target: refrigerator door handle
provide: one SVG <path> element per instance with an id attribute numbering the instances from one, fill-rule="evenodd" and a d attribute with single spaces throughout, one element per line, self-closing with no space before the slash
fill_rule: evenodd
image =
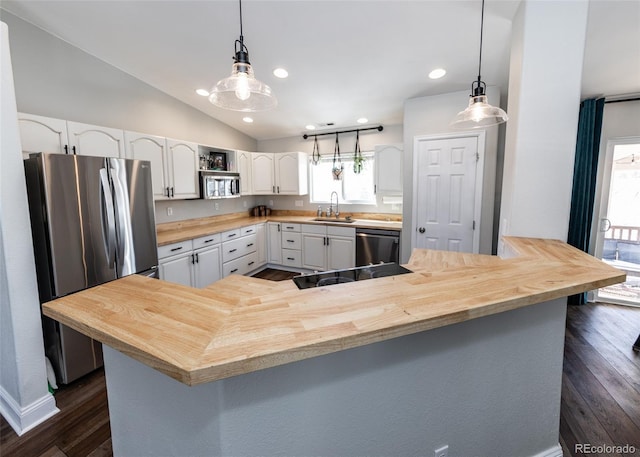
<path id="1" fill-rule="evenodd" d="M 105 249 L 107 254 L 108 264 L 113 265 L 115 261 L 115 229 L 114 206 L 106 168 L 100 168 L 100 178 L 105 207 L 106 207 L 107 231 L 107 237 Z"/>
<path id="2" fill-rule="evenodd" d="M 123 184 L 120 179 L 121 178 L 116 169 L 112 168 L 110 170 L 111 174 L 115 199 L 115 214 L 117 218 L 116 224 L 117 230 L 117 256 L 119 265 L 118 272 L 118 276 L 133 273 L 129 264 L 129 259 L 125 256 L 130 256 L 134 253 L 129 252 L 125 253 L 126 247 L 130 245 L 126 230 L 131 222 L 127 220 L 125 210 L 127 197 L 123 188 Z"/>

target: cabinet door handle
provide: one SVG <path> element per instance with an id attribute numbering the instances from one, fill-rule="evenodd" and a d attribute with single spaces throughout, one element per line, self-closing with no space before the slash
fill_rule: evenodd
<path id="1" fill-rule="evenodd" d="M 229 253 L 232 253 L 237 251 L 237 249 L 233 249 L 229 250 Z"/>
<path id="2" fill-rule="evenodd" d="M 170 188 L 168 187 L 166 187 L 166 196 L 169 197 L 170 197 Z"/>
<path id="3" fill-rule="evenodd" d="M 330 239 L 328 236 L 326 239 L 326 244 L 328 247 L 330 243 Z"/>
<path id="4" fill-rule="evenodd" d="M 195 264 L 195 255 L 193 254 L 192 253 L 191 258 L 192 264 Z"/>
<path id="5" fill-rule="evenodd" d="M 230 273 L 234 273 L 238 271 L 238 269 L 236 268 L 232 270 L 231 269 Z"/>
<path id="6" fill-rule="evenodd" d="M 195 259 L 196 263 L 199 263 L 199 260 L 198 253 L 195 254 Z"/>
<path id="7" fill-rule="evenodd" d="M 171 189 L 171 195 L 170 195 L 172 199 L 174 196 L 174 187 L 169 188 Z"/>
<path id="8" fill-rule="evenodd" d="M 173 252 L 178 251 L 184 248 L 181 246 L 179 247 L 173 248 L 169 251 Z"/>
<path id="9" fill-rule="evenodd" d="M 276 193 L 276 191 L 275 186 L 272 186 L 272 192 L 275 193 Z"/>
<path id="10" fill-rule="evenodd" d="M 72 154 L 75 155 L 77 154 L 76 149 L 76 147 L 74 146 L 72 146 Z"/>
<path id="11" fill-rule="evenodd" d="M 323 246 L 326 246 L 326 237 L 323 237 Z"/>
<path id="12" fill-rule="evenodd" d="M 280 193 L 279 186 L 277 186 L 277 193 Z"/>
<path id="13" fill-rule="evenodd" d="M 67 154 L 69 154 L 69 150 L 68 145 L 65 144 L 64 147 L 65 154 L 69 155 Z"/>
<path id="14" fill-rule="evenodd" d="M 281 230 L 281 227 L 279 223 L 277 226 L 278 228 L 278 232 L 282 231 Z"/>

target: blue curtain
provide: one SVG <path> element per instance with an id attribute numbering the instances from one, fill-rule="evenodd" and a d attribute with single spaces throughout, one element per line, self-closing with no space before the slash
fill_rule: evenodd
<path id="1" fill-rule="evenodd" d="M 594 206 L 598 158 L 599 153 L 603 113 L 605 99 L 600 99 L 589 99 L 582 102 L 580 108 L 575 157 L 568 239 L 569 244 L 578 248 L 588 253 Z M 569 297 L 569 304 L 586 304 L 586 293 Z"/>

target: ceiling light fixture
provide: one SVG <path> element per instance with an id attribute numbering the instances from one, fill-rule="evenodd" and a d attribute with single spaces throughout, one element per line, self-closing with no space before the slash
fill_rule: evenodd
<path id="1" fill-rule="evenodd" d="M 288 71 L 285 69 L 280 67 L 273 70 L 273 74 L 277 77 L 283 79 L 288 77 Z"/>
<path id="2" fill-rule="evenodd" d="M 208 91 L 204 89 L 197 89 L 196 92 L 199 95 L 204 97 L 208 97 L 210 95 L 209 91 Z"/>
<path id="3" fill-rule="evenodd" d="M 250 63 L 248 50 L 244 43 L 242 20 L 242 9 L 241 0 L 239 0 L 240 12 L 240 37 L 235 42 L 235 55 L 231 76 L 221 80 L 214 86 L 209 97 L 210 102 L 219 107 L 226 109 L 245 112 L 252 112 L 268 110 L 273 108 L 277 105 L 277 101 L 270 87 L 255 78 L 253 69 Z"/>
<path id="4" fill-rule="evenodd" d="M 357 123 L 362 124 L 364 124 L 368 122 L 368 119 L 363 117 L 358 119 L 357 118 Z"/>
<path id="5" fill-rule="evenodd" d="M 482 40 L 483 36 L 484 6 L 484 0 L 482 0 L 481 26 L 480 29 L 480 47 L 478 76 L 477 81 L 472 82 L 472 93 L 471 93 L 468 107 L 464 110 L 458 113 L 451 124 L 454 128 L 466 129 L 481 128 L 495 125 L 508 121 L 507 113 L 499 107 L 495 107 L 489 104 L 486 94 L 486 85 L 481 79 Z"/>
<path id="6" fill-rule="evenodd" d="M 437 79 L 441 78 L 446 75 L 446 70 L 441 68 L 436 68 L 429 73 L 428 76 L 431 79 Z"/>
<path id="7" fill-rule="evenodd" d="M 248 117 L 243 117 L 243 122 L 248 123 L 252 123 L 254 122 L 253 118 L 246 116 Z"/>
<path id="8" fill-rule="evenodd" d="M 304 127 L 308 130 L 315 130 L 316 128 L 316 126 L 312 124 L 309 124 Z"/>

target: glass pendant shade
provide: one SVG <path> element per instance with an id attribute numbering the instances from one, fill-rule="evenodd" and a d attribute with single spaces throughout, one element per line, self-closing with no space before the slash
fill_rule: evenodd
<path id="1" fill-rule="evenodd" d="M 219 81 L 211 91 L 209 98 L 210 102 L 219 107 L 226 109 L 245 112 L 265 111 L 274 108 L 277 104 L 277 99 L 273 94 L 270 87 L 255 78 L 253 70 L 249 62 L 236 61 L 233 65 L 231 75 Z"/>
<path id="2" fill-rule="evenodd" d="M 467 129 L 482 128 L 500 124 L 507 121 L 508 117 L 505 111 L 498 107 L 495 107 L 489 104 L 486 95 L 470 96 L 468 108 L 458 113 L 451 124 L 454 128 Z"/>

